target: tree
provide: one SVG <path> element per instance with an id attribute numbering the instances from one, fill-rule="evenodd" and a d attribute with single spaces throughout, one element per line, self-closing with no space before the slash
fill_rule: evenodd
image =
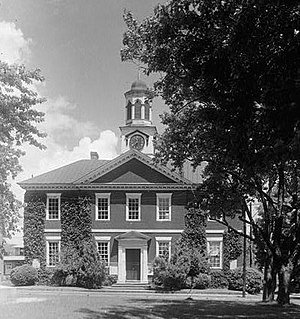
<path id="1" fill-rule="evenodd" d="M 130 12 L 125 12 L 126 33 L 123 38 L 124 47 L 121 54 L 123 60 L 130 60 L 143 65 L 146 75 L 158 71 L 161 75 L 154 86 L 170 108 L 170 112 L 163 115 L 162 120 L 167 127 L 157 144 L 157 156 L 165 163 L 170 161 L 175 167 L 180 167 L 188 158 L 196 167 L 205 161 L 207 165 L 204 173 L 206 177 L 199 202 L 211 215 L 222 215 L 224 224 L 230 226 L 226 221 L 227 215 L 247 215 L 246 222 L 251 224 L 255 239 L 246 234 L 251 240 L 260 239 L 266 248 L 266 267 L 273 283 L 277 274 L 279 278 L 278 303 L 283 304 L 289 303 L 289 279 L 299 259 L 299 243 L 300 229 L 299 216 L 300 130 L 299 82 L 300 30 L 300 7 L 298 1 L 265 0 L 257 1 L 177 0 L 155 7 L 154 15 L 139 23 L 135 20 Z M 248 204 L 255 197 L 263 204 L 263 225 L 257 223 L 252 217 Z M 264 300 L 272 300 L 272 287 L 265 285 Z"/>
<path id="2" fill-rule="evenodd" d="M 19 148 L 22 144 L 27 143 L 43 149 L 44 147 L 38 140 L 46 135 L 40 132 L 35 125 L 43 121 L 44 114 L 34 109 L 37 104 L 44 102 L 44 99 L 38 96 L 37 92 L 33 89 L 33 85 L 38 82 L 42 82 L 43 78 L 40 74 L 40 70 L 28 70 L 22 65 L 9 65 L 0 60 L 0 208 L 0 236 L 9 237 L 16 228 L 16 224 L 19 218 L 19 211 L 21 204 L 10 189 L 9 178 L 15 178 L 21 170 L 19 162 L 20 157 L 25 154 Z"/>

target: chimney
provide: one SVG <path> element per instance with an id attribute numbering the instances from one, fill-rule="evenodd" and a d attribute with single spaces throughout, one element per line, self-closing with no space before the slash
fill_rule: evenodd
<path id="1" fill-rule="evenodd" d="M 93 160 L 98 160 L 99 158 L 99 156 L 97 152 L 92 152 L 94 151 L 90 152 L 90 159 Z"/>

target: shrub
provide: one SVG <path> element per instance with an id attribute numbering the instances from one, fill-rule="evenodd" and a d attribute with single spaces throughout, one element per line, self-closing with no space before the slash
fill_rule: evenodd
<path id="1" fill-rule="evenodd" d="M 228 284 L 227 273 L 221 270 L 211 270 L 210 273 L 211 282 L 210 284 L 210 288 L 228 288 Z"/>
<path id="2" fill-rule="evenodd" d="M 180 262 L 175 264 L 167 262 L 164 258 L 158 258 L 160 257 L 154 259 L 153 266 L 153 280 L 152 278 L 154 284 L 157 289 L 172 290 L 178 290 L 184 288 L 187 276 L 186 269 Z"/>
<path id="3" fill-rule="evenodd" d="M 101 261 L 100 259 L 94 242 L 90 240 L 85 240 L 80 243 L 80 246 L 76 247 L 72 245 L 67 245 L 62 249 L 61 262 L 57 267 L 53 278 L 53 282 L 61 286 L 77 286 L 87 288 L 97 288 L 101 287 L 104 280 L 105 280 L 106 274 L 105 262 Z"/>
<path id="4" fill-rule="evenodd" d="M 38 281 L 38 277 L 37 270 L 33 267 L 30 265 L 27 264 L 20 266 L 13 269 L 10 275 L 10 279 L 13 285 L 18 286 L 26 286 L 33 285 Z"/>
<path id="5" fill-rule="evenodd" d="M 204 273 L 201 273 L 195 278 L 194 283 L 194 288 L 197 289 L 206 289 L 210 287 L 211 283 L 211 277 L 208 275 Z"/>
<path id="6" fill-rule="evenodd" d="M 37 270 L 38 278 L 38 285 L 51 285 L 53 282 L 53 277 L 55 270 L 56 269 L 41 268 Z"/>
<path id="7" fill-rule="evenodd" d="M 262 288 L 262 273 L 256 269 L 252 268 L 247 268 L 246 275 L 246 291 L 250 294 L 254 294 L 259 293 Z M 243 288 L 243 272 L 242 268 L 236 268 L 238 269 L 230 270 L 228 273 L 228 278 L 229 284 L 228 289 L 241 291 Z"/>
<path id="8" fill-rule="evenodd" d="M 104 280 L 102 284 L 104 286 L 110 286 L 116 283 L 117 281 L 118 276 L 116 275 L 107 275 Z"/>

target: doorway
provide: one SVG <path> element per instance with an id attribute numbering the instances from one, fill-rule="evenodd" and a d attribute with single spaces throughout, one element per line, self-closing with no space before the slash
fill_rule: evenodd
<path id="1" fill-rule="evenodd" d="M 141 252 L 140 249 L 126 249 L 126 280 L 140 280 L 140 256 Z"/>

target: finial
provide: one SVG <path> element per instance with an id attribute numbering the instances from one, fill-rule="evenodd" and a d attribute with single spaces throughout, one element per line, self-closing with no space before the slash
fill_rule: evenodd
<path id="1" fill-rule="evenodd" d="M 140 69 L 138 69 L 138 74 L 137 77 L 138 75 L 138 80 L 140 80 Z"/>

